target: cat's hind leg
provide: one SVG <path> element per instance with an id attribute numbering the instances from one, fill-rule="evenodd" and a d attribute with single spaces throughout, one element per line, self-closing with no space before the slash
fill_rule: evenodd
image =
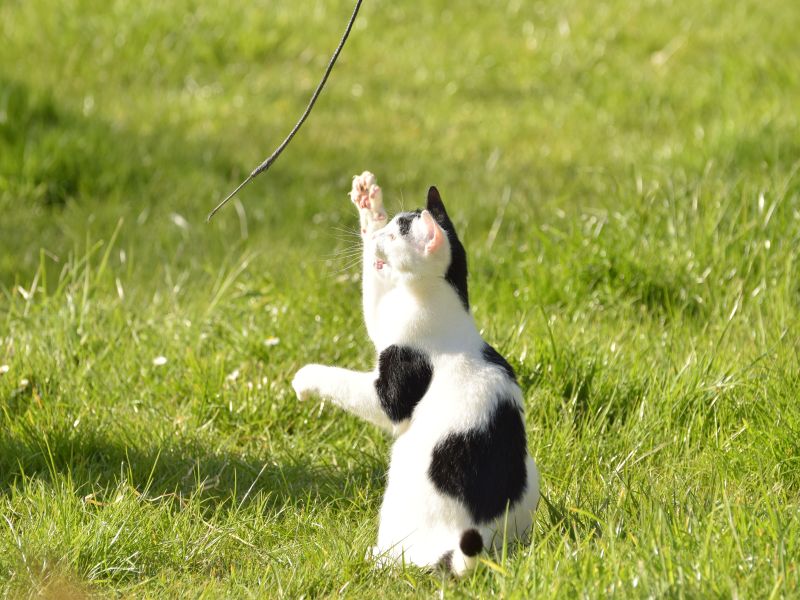
<path id="1" fill-rule="evenodd" d="M 383 204 L 381 188 L 377 184 L 376 176 L 367 170 L 360 175 L 354 176 L 351 190 L 349 194 L 351 200 L 359 211 L 361 236 L 364 238 L 386 225 L 388 221 L 386 212 Z"/>
<path id="2" fill-rule="evenodd" d="M 477 556 L 481 553 L 484 548 L 483 536 L 478 528 L 469 528 L 458 533 L 458 543 L 451 553 L 449 566 L 452 573 L 458 577 L 475 568 L 478 560 Z"/>
<path id="3" fill-rule="evenodd" d="M 387 546 L 375 545 L 368 554 L 368 558 L 372 559 L 378 567 L 395 566 L 402 564 L 411 564 L 426 569 L 442 569 L 457 576 L 461 576 L 475 568 L 478 561 L 478 556 L 484 548 L 482 536 L 477 528 L 469 528 L 462 531 L 451 530 L 419 531 L 406 535 L 393 545 Z"/>
<path id="4" fill-rule="evenodd" d="M 424 568 L 440 568 L 459 576 L 474 568 L 478 561 L 478 556 L 486 546 L 488 528 L 476 526 L 462 503 L 435 490 L 429 480 L 426 471 L 418 468 L 420 454 L 427 454 L 414 443 L 401 446 L 403 442 L 402 438 L 396 442 L 393 450 L 388 483 L 381 508 L 377 547 L 380 565 L 392 560 L 396 565 L 405 562 Z"/>

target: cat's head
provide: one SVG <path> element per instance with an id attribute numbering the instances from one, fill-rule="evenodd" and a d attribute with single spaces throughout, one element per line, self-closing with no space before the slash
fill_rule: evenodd
<path id="1" fill-rule="evenodd" d="M 438 191 L 434 186 L 429 189 L 426 209 L 397 214 L 388 224 L 373 235 L 375 258 L 374 268 L 382 272 L 384 276 L 396 281 L 414 279 L 443 278 L 453 287 L 465 308 L 469 308 L 468 298 L 466 254 L 448 215 Z"/>

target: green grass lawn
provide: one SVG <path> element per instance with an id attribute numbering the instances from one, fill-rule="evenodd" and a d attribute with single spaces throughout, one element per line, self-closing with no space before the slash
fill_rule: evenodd
<path id="1" fill-rule="evenodd" d="M 281 140 L 303 108 L 344 28 L 352 1 L 4 0 L 0 5 L 0 597 L 401 597 L 797 597 L 800 593 L 800 46 L 800 4 L 792 0 L 510 1 L 367 1 L 333 76 L 306 126 L 274 167 L 206 226 L 205 214 Z M 417 570 L 375 571 L 363 557 L 375 536 L 390 440 L 373 428 L 326 405 L 297 402 L 288 382 L 307 361 L 370 369 L 374 357 L 360 316 L 355 214 L 346 195 L 352 175 L 366 168 L 379 175 L 390 211 L 420 206 L 428 185 L 438 185 L 468 250 L 475 317 L 485 336 L 515 366 L 524 389 L 530 449 L 542 472 L 543 492 L 532 544 L 486 561 L 463 581 Z"/>

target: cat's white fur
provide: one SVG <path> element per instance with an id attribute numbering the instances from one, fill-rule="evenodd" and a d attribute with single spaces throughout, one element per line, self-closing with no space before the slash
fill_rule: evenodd
<path id="1" fill-rule="evenodd" d="M 411 418 L 394 425 L 382 409 L 374 384 L 379 371 L 361 372 L 314 364 L 305 366 L 297 372 L 292 384 L 300 400 L 316 395 L 330 400 L 342 408 L 391 432 L 396 438 L 392 450 L 386 490 L 381 509 L 377 544 L 372 553 L 379 561 L 393 563 L 403 561 L 421 566 L 434 566 L 447 553 L 452 551 L 451 568 L 459 575 L 474 566 L 477 558 L 463 555 L 458 544 L 464 531 L 473 528 L 479 530 L 485 547 L 499 547 L 506 541 L 527 537 L 539 498 L 539 475 L 531 456 L 526 456 L 527 486 L 521 499 L 493 523 L 475 524 L 464 504 L 436 489 L 427 474 L 435 444 L 450 434 L 483 426 L 499 396 L 511 398 L 521 407 L 523 400 L 519 387 L 482 356 L 483 342 L 470 312 L 465 310 L 457 293 L 443 278 L 450 256 L 448 238 L 426 210 L 412 222 L 410 235 L 401 236 L 396 221 L 389 222 L 373 174 L 366 172 L 354 179 L 351 198 L 359 209 L 363 244 L 363 306 L 367 331 L 378 353 L 391 345 L 408 345 L 426 352 L 433 366 L 433 377 L 427 391 L 414 410 Z"/>

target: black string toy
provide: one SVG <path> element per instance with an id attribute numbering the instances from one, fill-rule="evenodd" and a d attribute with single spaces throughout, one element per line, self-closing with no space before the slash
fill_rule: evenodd
<path id="1" fill-rule="evenodd" d="M 209 213 L 207 219 L 208 223 L 215 214 L 247 184 L 260 174 L 268 170 L 277 159 L 298 131 L 308 117 L 328 78 L 339 55 L 347 40 L 363 0 L 357 0 L 356 4 L 343 35 L 329 62 L 327 67 L 305 110 L 295 125 L 280 145 L 276 148 L 272 154 L 253 170 L 247 178 L 243 181 L 223 200 Z"/>

